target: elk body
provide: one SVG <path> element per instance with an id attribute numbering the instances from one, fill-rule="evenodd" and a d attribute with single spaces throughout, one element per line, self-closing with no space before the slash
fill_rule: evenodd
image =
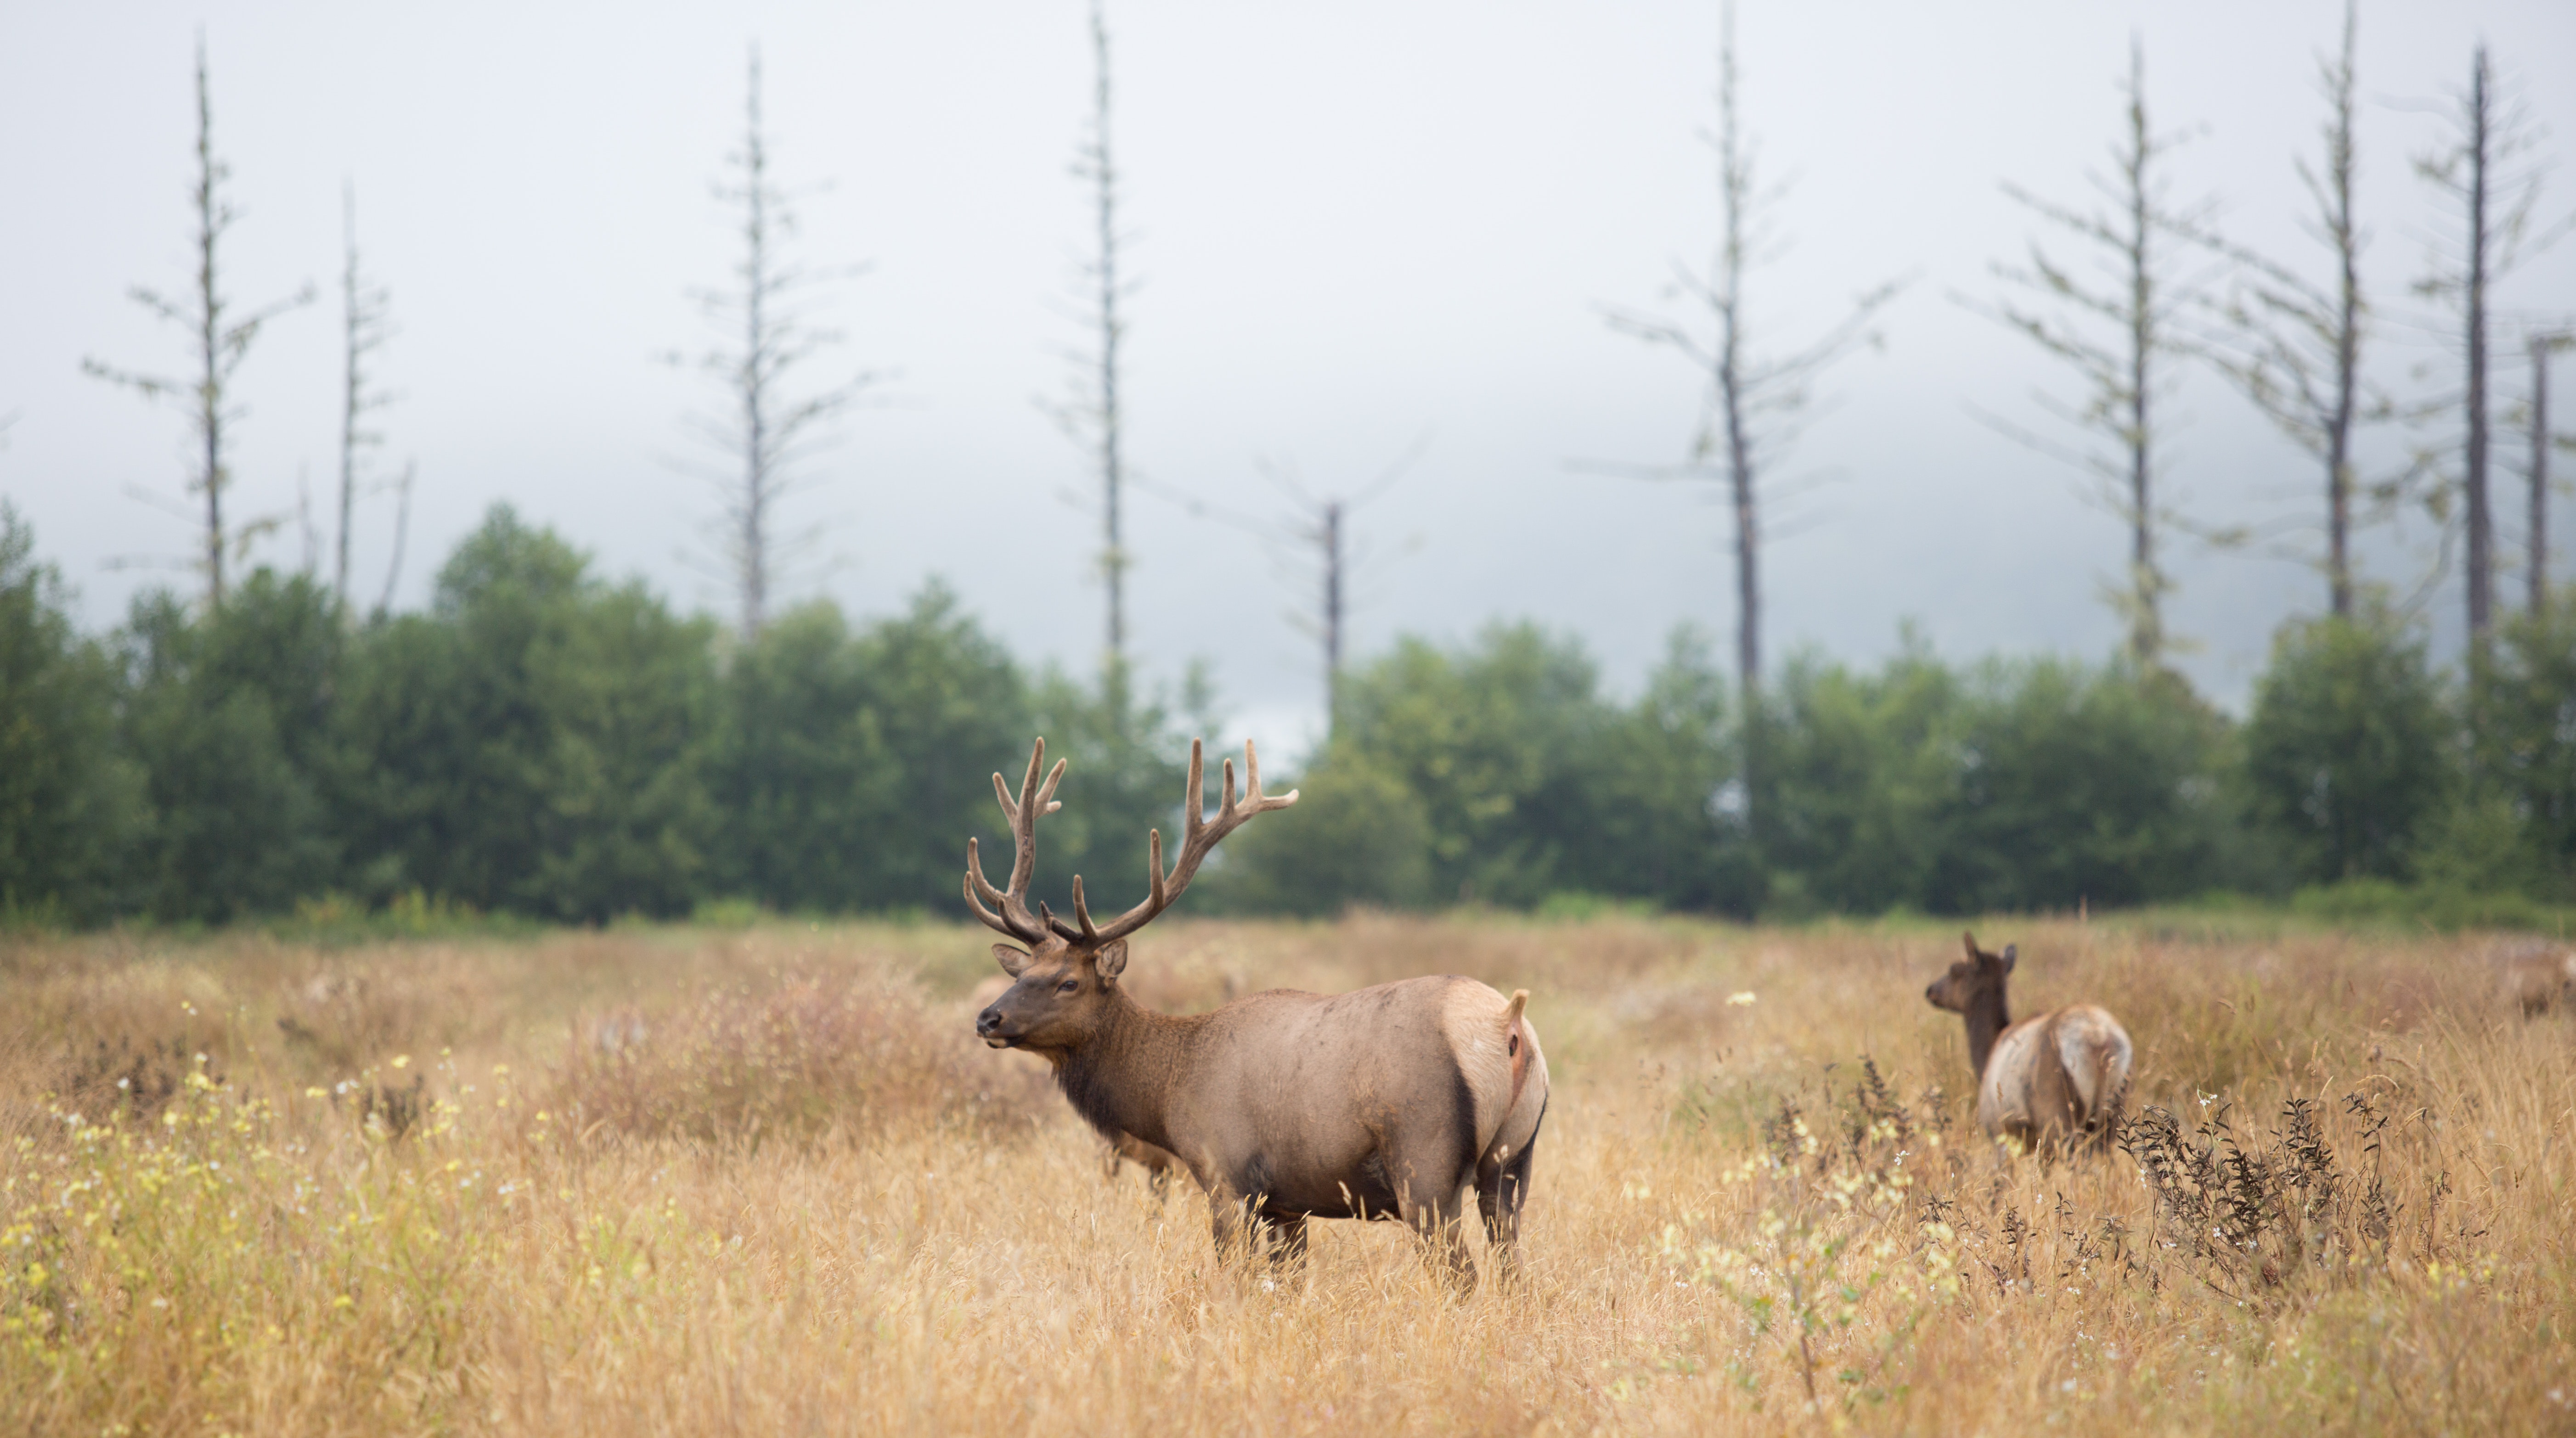
<path id="1" fill-rule="evenodd" d="M 1472 1187 L 1497 1263 L 1511 1264 L 1548 1090 L 1547 1069 L 1520 990 L 1508 999 L 1476 980 L 1455 976 L 1416 978 L 1331 997 L 1279 989 L 1247 996 L 1206 1014 L 1173 1017 L 1143 1008 L 1119 988 L 1130 936 L 1173 902 L 1218 840 L 1257 814 L 1295 801 L 1262 795 L 1252 746 L 1246 744 L 1246 794 L 1238 804 L 1231 760 L 1224 765 L 1223 801 L 1212 821 L 1204 816 L 1202 752 L 1193 744 L 1185 803 L 1183 850 L 1167 875 L 1158 830 L 1149 837 L 1149 897 L 1113 922 L 1095 925 L 1075 877 L 1072 922 L 1027 904 L 1037 817 L 1060 806 L 1051 800 L 1064 764 L 1044 774 L 1040 740 L 1015 801 L 998 774 L 994 786 L 1014 831 L 1016 854 L 1007 889 L 992 887 L 969 840 L 966 897 L 982 921 L 1020 942 L 993 949 L 1013 985 L 978 1015 L 977 1031 L 991 1047 L 1026 1049 L 1047 1059 L 1073 1108 L 1107 1139 L 1130 1138 L 1172 1153 L 1209 1198 L 1220 1251 L 1267 1250 L 1275 1263 L 1302 1258 L 1309 1218 L 1401 1220 L 1433 1244 L 1455 1281 L 1472 1284 L 1475 1269 L 1462 1232 L 1464 1193 Z"/>
<path id="2" fill-rule="evenodd" d="M 2132 1046 L 2127 1033 L 2109 1012 L 2093 1004 L 2071 1005 L 2013 1023 L 2006 1007 L 2006 983 L 2017 962 L 2017 946 L 2007 945 L 2001 956 L 1981 951 L 1967 933 L 1965 959 L 1951 964 L 1945 975 L 1926 988 L 1929 1003 L 1964 1016 L 1972 1064 L 1978 1076 L 1978 1121 L 1989 1139 L 2012 1139 L 2020 1148 L 2101 1147 L 2109 1142 L 2121 1115 L 2131 1070 Z"/>

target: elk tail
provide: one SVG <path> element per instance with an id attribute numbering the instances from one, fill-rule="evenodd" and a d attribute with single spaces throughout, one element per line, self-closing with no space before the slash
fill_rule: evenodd
<path id="1" fill-rule="evenodd" d="M 1505 1115 L 1516 1109 L 1527 1079 L 1530 1059 L 1530 1046 L 1524 1037 L 1523 1015 L 1529 995 L 1527 989 L 1516 989 L 1508 1001 L 1502 1020 L 1510 1063 L 1510 1095 L 1504 1109 Z"/>

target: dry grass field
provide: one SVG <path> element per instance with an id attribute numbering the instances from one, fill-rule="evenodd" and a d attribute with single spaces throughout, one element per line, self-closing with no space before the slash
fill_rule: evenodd
<path id="1" fill-rule="evenodd" d="M 1453 1296 L 1394 1225 L 1321 1224 L 1302 1274 L 1220 1266 L 1198 1197 L 1104 1174 L 1097 1145 L 1021 1058 L 975 1046 L 963 995 L 991 968 L 980 929 L 782 924 L 318 947 L 257 937 L 0 939 L 0 1411 L 29 1433 L 1544 1433 L 2162 1431 L 2576 1432 L 2575 1026 L 2563 1012 L 2525 1020 L 2500 994 L 2485 941 L 2020 921 L 1980 929 L 2021 946 L 2015 1012 L 2091 997 L 2119 1013 L 2138 1045 L 2130 1152 L 2045 1166 L 1978 1141 L 1961 1023 L 1921 999 L 1957 934 L 1913 925 L 1767 930 L 1627 919 L 1579 923 L 1361 918 L 1314 926 L 1169 921 L 1140 942 L 1127 982 L 1148 1004 L 1185 1011 L 1258 987 L 1334 990 L 1443 970 L 1528 989 L 1555 1079 L 1517 1284 Z"/>

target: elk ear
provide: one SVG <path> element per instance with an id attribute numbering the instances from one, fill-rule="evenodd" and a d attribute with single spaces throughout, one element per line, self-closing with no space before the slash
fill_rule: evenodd
<path id="1" fill-rule="evenodd" d="M 1126 941 L 1122 938 L 1111 942 L 1098 951 L 1094 957 L 1095 968 L 1104 981 L 1113 981 L 1117 979 L 1126 965 L 1128 954 Z"/>
<path id="2" fill-rule="evenodd" d="M 1972 964 L 1982 956 L 1976 945 L 1972 931 L 1965 931 L 1963 935 L 1963 943 L 1968 959 Z"/>
<path id="3" fill-rule="evenodd" d="M 2017 944 L 2008 944 L 2001 956 L 2001 965 L 2003 972 L 2008 974 L 2012 972 L 2017 960 Z"/>
<path id="4" fill-rule="evenodd" d="M 992 948 L 992 954 L 1005 973 L 1015 979 L 1021 975 L 1031 961 L 1031 955 L 1009 945 L 996 943 Z"/>

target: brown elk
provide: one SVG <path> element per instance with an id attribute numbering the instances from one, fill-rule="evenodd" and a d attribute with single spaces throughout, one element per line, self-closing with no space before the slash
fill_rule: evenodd
<path id="1" fill-rule="evenodd" d="M 2576 952 L 2546 941 L 2525 940 L 2497 951 L 2500 993 L 2528 1019 L 2576 1002 Z"/>
<path id="2" fill-rule="evenodd" d="M 1252 745 L 1245 745 L 1246 793 L 1238 804 L 1232 761 L 1224 763 L 1223 800 L 1212 820 L 1204 812 L 1201 746 L 1191 746 L 1180 855 L 1166 874 L 1159 829 L 1149 835 L 1149 895 L 1106 925 L 1092 920 L 1079 875 L 1071 881 L 1072 921 L 1028 905 L 1037 818 L 1051 811 L 1064 763 L 1044 772 L 1044 740 L 1037 741 L 1016 801 L 998 773 L 994 786 L 1016 841 L 1008 888 L 991 886 L 970 838 L 964 893 L 981 921 L 1020 942 L 992 950 L 1014 984 L 977 1017 L 977 1031 L 991 1047 L 1026 1049 L 1047 1058 L 1073 1108 L 1105 1137 L 1129 1136 L 1175 1154 L 1209 1199 L 1220 1252 L 1267 1250 L 1275 1263 L 1301 1260 L 1309 1218 L 1398 1219 L 1435 1245 L 1455 1282 L 1475 1280 L 1462 1229 L 1462 1191 L 1472 1186 L 1497 1263 L 1511 1265 L 1548 1089 L 1545 1061 L 1524 1012 L 1526 990 L 1509 998 L 1464 976 L 1419 977 L 1331 997 L 1281 989 L 1249 995 L 1203 1015 L 1171 1016 L 1144 1009 L 1119 988 L 1130 936 L 1177 900 L 1216 843 L 1255 815 L 1293 803 L 1297 794 L 1263 795 Z"/>
<path id="3" fill-rule="evenodd" d="M 2106 1146 L 2116 1129 L 2125 1101 L 2132 1060 L 2131 1040 L 2110 1012 L 2091 1004 L 2069 1005 L 2014 1024 L 2006 1011 L 2006 983 L 2017 962 L 2017 946 L 2008 944 L 2000 956 L 1979 950 L 1971 933 L 1963 936 L 1967 955 L 1925 990 L 1930 1004 L 1964 1016 L 1972 1064 L 1978 1076 L 1978 1121 L 1989 1138 L 2012 1140 L 2021 1150 Z"/>

